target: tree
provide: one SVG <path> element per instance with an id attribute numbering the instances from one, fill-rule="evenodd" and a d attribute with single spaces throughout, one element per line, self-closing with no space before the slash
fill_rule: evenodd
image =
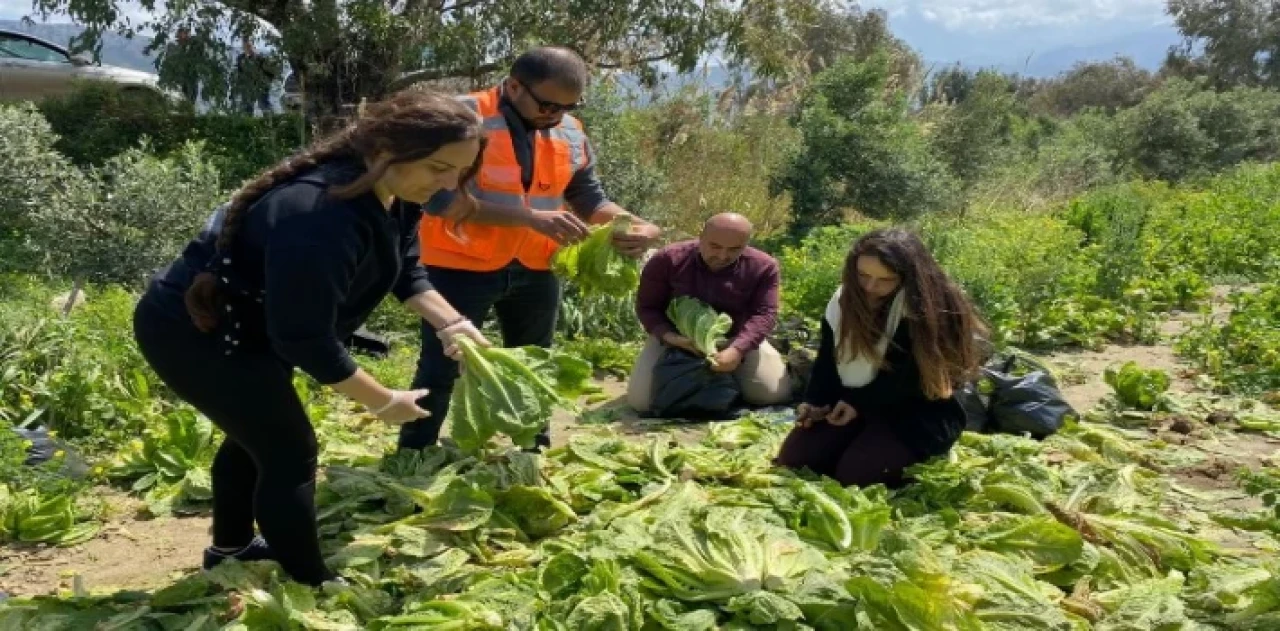
<path id="1" fill-rule="evenodd" d="M 946 108 L 931 138 L 932 144 L 948 165 L 951 172 L 966 184 L 973 184 L 998 162 L 1013 142 L 1013 126 L 1018 110 L 1014 92 L 1014 86 L 1009 79 L 994 71 L 982 71 L 972 75 L 960 99 Z"/>
<path id="2" fill-rule="evenodd" d="M 1053 116 L 1071 116 L 1087 108 L 1096 107 L 1113 114 L 1118 111 L 1136 106 L 1156 86 L 1155 79 L 1149 71 L 1137 66 L 1130 57 L 1118 57 L 1114 60 L 1103 62 L 1079 62 L 1069 71 L 1041 85 L 1032 99 L 1034 109 Z"/>
<path id="3" fill-rule="evenodd" d="M 263 39 L 276 56 L 288 61 L 314 111 L 331 114 L 363 97 L 376 98 L 389 91 L 414 82 L 459 78 L 473 86 L 490 79 L 528 46 L 544 43 L 572 46 L 598 68 L 627 68 L 652 81 L 663 62 L 682 72 L 693 69 L 705 53 L 716 48 L 739 51 L 732 37 L 761 31 L 743 20 L 761 19 L 776 7 L 749 12 L 735 10 L 730 0 L 569 0 L 318 0 L 306 3 L 288 0 L 138 0 L 155 18 L 135 25 L 120 8 L 124 0 L 32 0 L 41 15 L 66 14 L 87 28 L 73 43 L 73 49 L 99 53 L 102 34 L 112 30 L 131 37 L 145 28 L 156 34 L 148 49 L 159 52 L 159 68 L 163 84 L 189 92 L 195 82 L 213 102 L 225 101 L 227 78 L 234 63 L 232 43 L 246 36 Z M 800 4 L 817 0 L 788 0 Z"/>
<path id="4" fill-rule="evenodd" d="M 740 67 L 754 74 L 729 96 L 739 108 L 751 101 L 766 101 L 790 107 L 814 76 L 842 60 L 866 61 L 876 54 L 885 54 L 890 65 L 888 85 L 895 89 L 906 89 L 918 83 L 923 63 L 918 54 L 889 30 L 887 14 L 881 9 L 863 10 L 853 4 L 832 0 L 764 0 L 744 3 L 734 31 L 727 37 L 727 49 Z"/>
<path id="5" fill-rule="evenodd" d="M 1225 89 L 1236 85 L 1280 87 L 1280 3 L 1255 0 L 1168 0 L 1167 10 L 1185 39 L 1182 45 L 1171 49 L 1166 65 L 1167 73 L 1177 75 L 1204 74 L 1216 88 Z"/>
<path id="6" fill-rule="evenodd" d="M 879 53 L 861 63 L 847 57 L 817 76 L 806 93 L 794 121 L 802 134 L 803 145 L 775 182 L 775 189 L 788 191 L 792 195 L 794 231 L 804 231 L 816 225 L 841 221 L 845 211 L 854 210 L 874 218 L 906 217 L 938 209 L 953 200 L 954 182 L 943 164 L 934 156 L 920 127 L 910 118 L 906 91 L 888 87 L 892 66 L 888 53 Z"/>

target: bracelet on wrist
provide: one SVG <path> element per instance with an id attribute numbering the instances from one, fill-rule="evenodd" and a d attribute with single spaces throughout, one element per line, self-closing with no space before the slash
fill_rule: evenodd
<path id="1" fill-rule="evenodd" d="M 397 398 L 396 393 L 392 390 L 389 401 L 378 409 L 374 410 L 371 409 L 370 412 L 376 416 L 384 412 L 391 407 L 397 402 Z"/>
<path id="2" fill-rule="evenodd" d="M 470 320 L 464 316 L 460 316 L 452 320 L 441 326 L 436 329 L 437 332 L 440 332 L 463 323 Z"/>

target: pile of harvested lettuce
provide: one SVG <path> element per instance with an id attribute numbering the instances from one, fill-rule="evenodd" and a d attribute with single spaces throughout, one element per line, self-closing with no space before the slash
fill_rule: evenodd
<path id="1" fill-rule="evenodd" d="M 640 443 L 603 430 L 584 431 L 544 456 L 520 452 L 468 454 L 449 446 L 328 467 L 319 492 L 321 528 L 331 562 L 351 583 L 313 590 L 287 581 L 273 563 L 225 564 L 211 573 L 192 575 L 158 592 L 15 599 L 0 604 L 0 629 L 210 630 L 215 629 L 628 630 L 799 629 L 968 630 L 1164 630 L 1280 628 L 1280 564 L 1276 507 L 1255 501 L 1252 533 L 1223 525 L 1247 519 L 1213 514 L 1203 492 L 1182 488 L 1161 471 L 1188 465 L 1197 455 L 1151 438 L 1150 432 L 1091 422 L 1072 424 L 1043 442 L 1005 435 L 966 435 L 949 457 L 916 468 L 917 483 L 901 491 L 843 488 L 832 482 L 769 468 L 769 461 L 789 426 L 786 417 L 762 417 L 712 426 L 700 443 L 681 445 L 662 435 Z M 1274 481 L 1251 481 L 1274 501 Z"/>

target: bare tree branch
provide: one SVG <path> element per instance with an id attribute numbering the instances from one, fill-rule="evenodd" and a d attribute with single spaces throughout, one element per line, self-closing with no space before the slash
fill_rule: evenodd
<path id="1" fill-rule="evenodd" d="M 388 84 L 388 91 L 394 91 L 416 83 L 431 81 L 450 78 L 471 77 L 496 71 L 503 67 L 503 63 L 491 62 L 472 68 L 424 69 L 410 72 L 403 74 Z"/>

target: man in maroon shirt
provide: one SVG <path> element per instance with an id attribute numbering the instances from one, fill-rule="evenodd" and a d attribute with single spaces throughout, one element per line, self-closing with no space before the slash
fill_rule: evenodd
<path id="1" fill-rule="evenodd" d="M 639 412 L 649 412 L 654 367 L 666 346 L 682 348 L 695 352 L 691 341 L 678 333 L 666 314 L 670 301 L 679 296 L 693 296 L 733 319 L 728 346 L 718 353 L 714 370 L 733 374 L 740 385 L 744 401 L 753 405 L 775 405 L 790 400 L 791 387 L 784 358 L 764 340 L 773 331 L 777 319 L 780 277 L 778 264 L 771 256 L 747 245 L 752 235 L 752 224 L 744 217 L 730 212 L 713 216 L 705 225 L 699 239 L 671 244 L 657 252 L 643 269 L 636 299 L 637 314 L 649 337 L 633 368 L 628 388 L 628 403 Z"/>

